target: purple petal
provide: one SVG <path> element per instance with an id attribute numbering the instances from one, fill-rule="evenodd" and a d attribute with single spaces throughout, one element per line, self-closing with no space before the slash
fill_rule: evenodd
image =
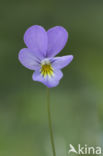
<path id="1" fill-rule="evenodd" d="M 54 72 L 54 76 L 50 77 L 46 76 L 46 78 L 45 78 L 41 75 L 40 71 L 36 71 L 33 73 L 33 77 L 32 77 L 34 81 L 38 81 L 42 83 L 48 87 L 49 88 L 56 87 L 59 83 L 60 79 L 63 77 L 63 73 L 59 70 L 55 70 Z"/>
<path id="2" fill-rule="evenodd" d="M 46 56 L 47 46 L 48 39 L 47 37 L 47 33 L 43 27 L 37 25 L 33 25 L 35 26 L 30 26 L 32 27 L 28 28 L 24 35 L 24 41 L 28 48 L 32 50 L 34 53 L 36 57 L 41 58 L 45 57 Z"/>
<path id="3" fill-rule="evenodd" d="M 18 57 L 19 57 L 19 61 L 20 61 L 22 65 L 31 70 L 35 70 L 40 68 L 39 61 L 35 56 L 34 53 L 27 48 L 23 48 L 25 49 L 20 50 Z"/>
<path id="4" fill-rule="evenodd" d="M 48 39 L 48 46 L 47 55 L 48 57 L 52 57 L 58 54 L 64 47 L 67 41 L 68 37 L 68 33 L 63 27 L 59 26 L 56 26 L 52 28 L 47 31 Z"/>
<path id="5" fill-rule="evenodd" d="M 53 61 L 52 66 L 53 67 L 57 69 L 61 69 L 68 65 L 69 64 L 70 64 L 73 59 L 73 56 L 71 55 L 66 55 L 68 56 L 56 57 L 55 57 Z"/>

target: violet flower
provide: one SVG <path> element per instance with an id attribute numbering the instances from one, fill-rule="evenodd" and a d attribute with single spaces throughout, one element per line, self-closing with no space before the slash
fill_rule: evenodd
<path id="1" fill-rule="evenodd" d="M 63 76 L 63 74 L 61 71 L 61 69 L 68 65 L 72 60 L 74 56 L 70 55 L 59 57 L 55 57 L 64 47 L 67 41 L 68 37 L 68 33 L 64 28 L 60 26 L 56 26 L 52 28 L 47 31 L 42 27 L 37 25 L 34 25 L 27 29 L 27 30 L 24 35 L 24 41 L 27 47 L 20 50 L 19 55 L 19 60 L 23 66 L 24 65 L 27 68 L 35 71 L 33 74 L 32 78 L 34 81 L 38 81 L 42 83 L 48 87 L 48 88 L 55 87 L 59 84 L 60 80 Z"/>

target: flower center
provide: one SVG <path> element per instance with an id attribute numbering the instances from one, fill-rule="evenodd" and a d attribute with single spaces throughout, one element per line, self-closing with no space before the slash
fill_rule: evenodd
<path id="1" fill-rule="evenodd" d="M 40 71 L 42 76 L 44 77 L 49 76 L 49 77 L 53 76 L 53 69 L 49 61 L 47 60 L 43 60 L 45 61 L 41 62 L 41 67 Z"/>

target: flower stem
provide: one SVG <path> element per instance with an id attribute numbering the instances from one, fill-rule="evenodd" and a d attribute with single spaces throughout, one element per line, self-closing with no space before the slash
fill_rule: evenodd
<path id="1" fill-rule="evenodd" d="M 47 89 L 47 101 L 48 115 L 49 126 L 50 134 L 51 144 L 52 146 L 53 156 L 56 156 L 55 148 L 53 135 L 52 124 L 51 116 L 50 107 L 50 92 L 48 87 Z"/>

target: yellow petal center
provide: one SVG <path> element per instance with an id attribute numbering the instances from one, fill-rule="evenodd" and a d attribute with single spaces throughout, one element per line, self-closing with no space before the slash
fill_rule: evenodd
<path id="1" fill-rule="evenodd" d="M 42 65 L 41 66 L 41 70 L 40 70 L 43 77 L 49 76 L 49 77 L 53 76 L 53 69 L 51 65 L 52 64 L 44 64 Z"/>

